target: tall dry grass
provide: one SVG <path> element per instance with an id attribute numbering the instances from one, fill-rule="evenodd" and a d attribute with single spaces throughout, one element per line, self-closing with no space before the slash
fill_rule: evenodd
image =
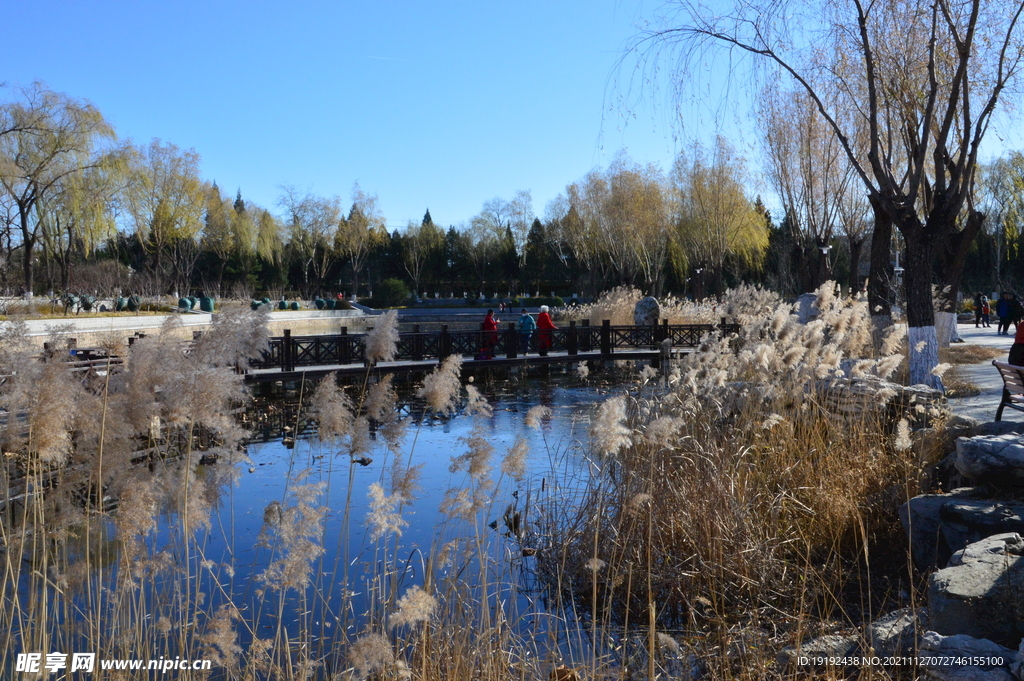
<path id="1" fill-rule="evenodd" d="M 536 531 L 545 538 L 539 570 L 562 600 L 586 611 L 595 632 L 616 629 L 623 640 L 668 628 L 682 634 L 701 651 L 713 677 L 762 678 L 779 647 L 823 628 L 859 625 L 883 608 L 900 606 L 899 588 L 876 589 L 882 575 L 907 584 L 905 545 L 895 512 L 899 502 L 914 494 L 924 462 L 913 445 L 911 423 L 941 424 L 944 413 L 887 381 L 904 361 L 896 331 L 887 338 L 884 357 L 872 358 L 870 322 L 864 301 L 837 298 L 828 284 L 818 291 L 819 319 L 800 325 L 790 306 L 760 291 L 736 291 L 727 297 L 729 313 L 744 323 L 738 337 L 712 337 L 673 370 L 664 393 L 654 394 L 639 387 L 614 397 L 596 415 L 591 438 L 592 475 L 587 491 L 569 503 L 551 505 Z M 612 297 L 626 308 L 634 296 Z M 647 650 L 658 649 L 652 637 Z"/>
<path id="2" fill-rule="evenodd" d="M 747 316 L 760 316 L 775 308 L 779 300 L 777 294 L 756 286 L 742 285 L 734 289 L 728 289 L 720 300 L 712 298 L 697 301 L 669 296 L 659 300 L 662 319 L 667 319 L 673 324 L 718 324 L 724 316 L 730 322 L 745 323 Z M 598 324 L 603 320 L 610 320 L 612 325 L 634 325 L 634 307 L 645 296 L 639 289 L 629 286 L 620 286 L 603 293 L 591 304 L 559 309 L 555 312 L 561 320 L 590 320 L 592 324 Z"/>
<path id="3" fill-rule="evenodd" d="M 18 327 L 7 327 L 0 341 L 5 489 L 0 526 L 4 575 L 0 599 L 0 660 L 23 651 L 88 650 L 103 658 L 205 657 L 217 663 L 213 673 L 185 672 L 179 678 L 270 679 L 410 679 L 659 678 L 703 668 L 714 677 L 765 677 L 776 645 L 797 638 L 817 621 L 852 621 L 850 589 L 867 613 L 892 594 L 872 593 L 867 565 L 894 535 L 891 506 L 875 501 L 910 494 L 921 463 L 908 433 L 914 408 L 885 380 L 901 362 L 895 335 L 887 356 L 869 360 L 870 326 L 864 304 L 820 291 L 820 320 L 800 326 L 783 303 L 760 289 L 732 291 L 721 304 L 666 303 L 671 320 L 713 322 L 725 315 L 745 325 L 739 337 L 711 338 L 664 380 L 649 370 L 594 412 L 589 443 L 570 467 L 575 451 L 531 452 L 522 432 L 507 451 L 495 451 L 481 427 L 473 428 L 449 463 L 452 475 L 429 546 L 413 550 L 403 542 L 423 470 L 415 449 L 424 420 L 459 414 L 483 423 L 493 409 L 477 390 L 459 382 L 460 360 L 452 357 L 421 383 L 418 419 L 399 413 L 390 378 L 350 391 L 328 378 L 299 396 L 318 426 L 318 451 L 331 457 L 330 476 L 318 479 L 295 467 L 282 498 L 267 503 L 259 539 L 262 565 L 251 584 L 238 582 L 234 561 L 207 555 L 204 538 L 222 496 L 234 485 L 244 433 L 231 413 L 248 398 L 233 367 L 265 343 L 265 321 L 247 313 L 225 315 L 186 355 L 178 342 L 144 338 L 128 351 L 128 371 L 73 381 L 57 362 L 35 363 Z M 538 487 L 529 481 L 527 459 L 540 456 L 585 475 Z M 363 490 L 354 474 L 369 455 L 388 457 L 387 475 Z M 369 559 L 357 570 L 347 535 L 366 529 Z M 375 357 L 393 353 L 393 325 L 385 323 L 374 340 Z M 632 308 L 633 292 L 618 291 L 599 315 Z M 539 406 L 524 416 L 523 433 L 551 416 Z M 343 485 L 344 508 L 329 509 L 330 485 Z M 326 536 L 328 515 L 341 515 L 341 537 Z M 369 497 L 367 517 L 352 513 L 356 494 Z M 844 411 L 850 400 L 870 405 L 861 411 Z"/>

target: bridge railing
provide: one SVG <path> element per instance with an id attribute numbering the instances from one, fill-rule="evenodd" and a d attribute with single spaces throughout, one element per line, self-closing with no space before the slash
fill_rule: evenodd
<path id="1" fill-rule="evenodd" d="M 525 349 L 526 353 L 564 352 L 571 356 L 581 353 L 600 352 L 603 357 L 613 355 L 616 349 L 655 349 L 664 339 L 671 339 L 673 347 L 696 347 L 707 335 L 715 333 L 730 334 L 739 332 L 739 324 L 726 324 L 724 320 L 720 325 L 700 324 L 641 326 L 611 326 L 607 320 L 600 326 L 570 324 L 547 332 L 538 330 L 533 333 Z M 504 357 L 515 358 L 524 352 L 515 324 L 510 324 L 496 331 L 470 330 L 451 330 L 442 325 L 440 332 L 399 333 L 395 361 L 438 360 L 452 354 L 480 358 Z M 280 368 L 285 371 L 294 371 L 296 367 L 342 365 L 366 363 L 366 336 L 344 333 L 337 335 L 294 336 L 286 329 L 283 336 L 270 338 L 268 349 L 249 363 L 253 369 Z"/>

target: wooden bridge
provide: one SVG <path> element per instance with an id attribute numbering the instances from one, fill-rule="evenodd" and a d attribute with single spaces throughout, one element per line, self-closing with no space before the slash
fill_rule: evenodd
<path id="1" fill-rule="evenodd" d="M 724 318 L 719 325 L 707 324 L 670 325 L 667 320 L 652 326 L 612 326 L 607 319 L 599 326 L 571 321 L 568 326 L 550 331 L 546 338 L 542 330 L 533 332 L 526 355 L 520 353 L 520 338 L 513 322 L 498 331 L 468 330 L 451 330 L 443 324 L 438 331 L 423 332 L 414 324 L 412 332 L 400 333 L 394 361 L 369 364 L 366 358 L 366 335 L 348 334 L 344 327 L 340 335 L 293 336 L 287 329 L 284 336 L 270 338 L 269 349 L 259 358 L 251 360 L 245 378 L 250 381 L 293 380 L 306 376 L 337 372 L 344 373 L 428 371 L 449 355 L 457 354 L 470 359 L 473 366 L 506 366 L 632 359 L 660 360 L 662 353 L 662 343 L 669 338 L 672 349 L 693 349 L 708 335 L 739 333 L 739 325 L 726 323 Z M 542 343 L 547 345 L 546 354 L 540 354 Z"/>

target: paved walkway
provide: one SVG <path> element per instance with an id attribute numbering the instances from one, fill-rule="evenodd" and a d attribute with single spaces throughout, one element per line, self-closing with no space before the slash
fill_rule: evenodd
<path id="1" fill-rule="evenodd" d="M 969 365 L 958 365 L 958 370 L 963 378 L 975 384 L 982 391 L 978 396 L 950 399 L 949 404 L 955 413 L 977 419 L 983 422 L 993 421 L 996 409 L 1001 399 L 1002 389 L 1002 382 L 997 371 L 991 364 L 991 360 Z M 996 326 L 978 329 L 972 324 L 958 324 L 958 333 L 965 342 L 969 344 L 999 348 L 1004 350 L 1003 361 L 1008 353 L 1013 341 L 1013 336 L 1001 336 L 996 334 Z M 1011 409 L 1005 409 L 1003 415 L 1003 420 L 1019 421 L 1024 418 L 1024 414 Z"/>

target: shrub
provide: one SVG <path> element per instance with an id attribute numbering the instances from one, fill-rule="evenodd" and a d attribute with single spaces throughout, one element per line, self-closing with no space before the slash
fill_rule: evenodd
<path id="1" fill-rule="evenodd" d="M 376 288 L 375 295 L 365 301 L 368 306 L 375 307 L 394 307 L 402 304 L 407 301 L 410 295 L 410 290 L 403 281 L 394 278 L 390 278 L 382 281 Z"/>

